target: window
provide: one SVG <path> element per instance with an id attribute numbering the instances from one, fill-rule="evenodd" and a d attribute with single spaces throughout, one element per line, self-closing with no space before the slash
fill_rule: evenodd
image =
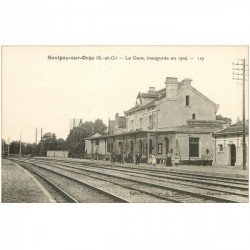
<path id="1" fill-rule="evenodd" d="M 160 143 L 158 145 L 158 154 L 160 154 L 160 156 L 163 152 L 163 145 L 164 144 Z"/>
<path id="2" fill-rule="evenodd" d="M 218 144 L 218 150 L 219 152 L 223 152 L 223 145 L 222 144 Z"/>
<path id="3" fill-rule="evenodd" d="M 199 138 L 189 138 L 189 156 L 192 157 L 199 157 Z"/>
<path id="4" fill-rule="evenodd" d="M 196 114 L 192 114 L 192 118 L 193 120 L 196 119 Z"/>
<path id="5" fill-rule="evenodd" d="M 190 104 L 190 98 L 187 94 L 186 99 L 186 106 L 189 106 Z"/>
<path id="6" fill-rule="evenodd" d="M 144 144 L 143 147 L 143 155 L 146 155 L 147 157 L 147 144 Z"/>
<path id="7" fill-rule="evenodd" d="M 149 126 L 153 126 L 153 118 L 151 114 L 149 117 Z"/>
<path id="8" fill-rule="evenodd" d="M 134 126 L 133 125 L 133 120 L 131 120 L 131 129 L 132 131 Z"/>
<path id="9" fill-rule="evenodd" d="M 139 125 L 141 129 L 142 127 L 142 118 L 139 118 Z"/>
<path id="10" fill-rule="evenodd" d="M 112 142 L 108 141 L 107 144 L 107 153 L 109 153 L 113 152 L 113 146 Z"/>
<path id="11" fill-rule="evenodd" d="M 99 145 L 99 140 L 97 139 L 96 138 L 95 145 Z"/>

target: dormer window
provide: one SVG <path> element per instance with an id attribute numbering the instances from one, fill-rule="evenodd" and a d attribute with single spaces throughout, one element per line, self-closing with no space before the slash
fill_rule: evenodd
<path id="1" fill-rule="evenodd" d="M 190 98 L 188 94 L 186 97 L 186 106 L 189 106 L 190 104 Z"/>
<path id="2" fill-rule="evenodd" d="M 131 129 L 132 131 L 134 126 L 133 125 L 133 120 L 131 120 Z"/>

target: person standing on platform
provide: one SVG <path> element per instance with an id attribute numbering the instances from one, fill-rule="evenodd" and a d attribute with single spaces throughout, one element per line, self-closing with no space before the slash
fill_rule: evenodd
<path id="1" fill-rule="evenodd" d="M 141 164 L 140 163 L 140 162 L 141 158 L 140 160 L 141 157 L 139 153 L 137 153 L 136 156 L 137 165 Z"/>
<path id="2" fill-rule="evenodd" d="M 139 155 L 140 154 L 136 153 L 135 158 L 135 165 L 139 165 Z"/>
<path id="3" fill-rule="evenodd" d="M 179 165 L 179 159 L 177 154 L 176 154 L 174 162 L 174 165 L 177 166 Z"/>
<path id="4" fill-rule="evenodd" d="M 138 154 L 138 166 L 140 164 L 141 158 L 141 154 L 139 152 Z"/>
<path id="5" fill-rule="evenodd" d="M 115 167 L 116 158 L 116 155 L 113 151 L 112 156 L 112 162 Z"/>
<path id="6" fill-rule="evenodd" d="M 152 165 L 155 166 L 156 166 L 157 160 L 156 162 L 156 158 L 154 154 L 152 154 Z"/>
<path id="7" fill-rule="evenodd" d="M 166 166 L 172 166 L 172 163 L 171 154 L 168 150 L 166 162 Z"/>

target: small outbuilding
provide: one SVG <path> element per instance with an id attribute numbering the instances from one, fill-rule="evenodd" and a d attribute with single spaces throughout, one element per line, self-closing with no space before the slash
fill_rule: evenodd
<path id="1" fill-rule="evenodd" d="M 69 151 L 61 150 L 48 150 L 47 153 L 47 157 L 55 157 L 64 158 L 68 158 L 68 155 Z"/>
<path id="2" fill-rule="evenodd" d="M 242 166 L 243 162 L 243 127 L 241 122 L 237 123 L 229 126 L 223 129 L 218 131 L 213 134 L 215 141 L 215 152 L 214 165 L 227 166 Z M 245 129 L 246 133 L 246 152 L 248 152 L 248 130 L 249 126 L 247 121 Z M 246 161 L 248 165 L 248 157 L 246 157 Z"/>

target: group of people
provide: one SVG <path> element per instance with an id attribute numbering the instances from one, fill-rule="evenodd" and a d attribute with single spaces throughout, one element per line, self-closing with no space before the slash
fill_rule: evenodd
<path id="1" fill-rule="evenodd" d="M 122 164 L 124 163 L 124 155 L 120 153 L 116 152 L 118 153 L 114 153 L 114 151 L 111 155 L 111 163 L 115 164 L 117 160 L 117 163 Z"/>
<path id="2" fill-rule="evenodd" d="M 167 153 L 167 157 L 165 161 L 165 165 L 167 166 L 171 166 L 173 165 L 172 162 L 172 155 L 170 151 Z M 154 154 L 150 155 L 148 162 L 150 164 L 155 165 L 157 164 L 157 160 Z M 175 165 L 178 165 L 179 161 L 177 157 L 176 157 L 175 161 Z"/>
<path id="3" fill-rule="evenodd" d="M 124 162 L 131 163 L 133 162 L 133 157 L 131 153 L 130 152 L 127 156 L 124 154 L 118 152 L 118 150 L 115 154 L 114 151 L 111 155 L 111 163 L 115 164 L 116 162 L 120 164 L 123 164 Z M 138 153 L 136 153 L 135 157 L 135 161 L 136 165 L 139 165 L 141 161 L 141 155 Z"/>
<path id="4" fill-rule="evenodd" d="M 115 164 L 116 162 L 120 164 L 124 164 L 122 163 L 127 162 L 129 163 L 133 162 L 133 158 L 131 153 L 130 152 L 127 156 L 117 151 L 115 154 L 114 151 L 111 155 L 111 163 Z M 172 153 L 169 151 L 166 158 L 165 163 L 166 166 L 171 166 L 173 165 L 172 160 Z M 155 155 L 153 153 L 148 159 L 148 164 L 151 164 L 155 166 L 157 164 L 157 160 Z M 141 163 L 141 155 L 140 153 L 136 153 L 135 156 L 135 164 L 138 165 Z M 179 164 L 179 160 L 177 156 L 176 157 L 174 160 L 174 164 L 177 165 Z"/>

